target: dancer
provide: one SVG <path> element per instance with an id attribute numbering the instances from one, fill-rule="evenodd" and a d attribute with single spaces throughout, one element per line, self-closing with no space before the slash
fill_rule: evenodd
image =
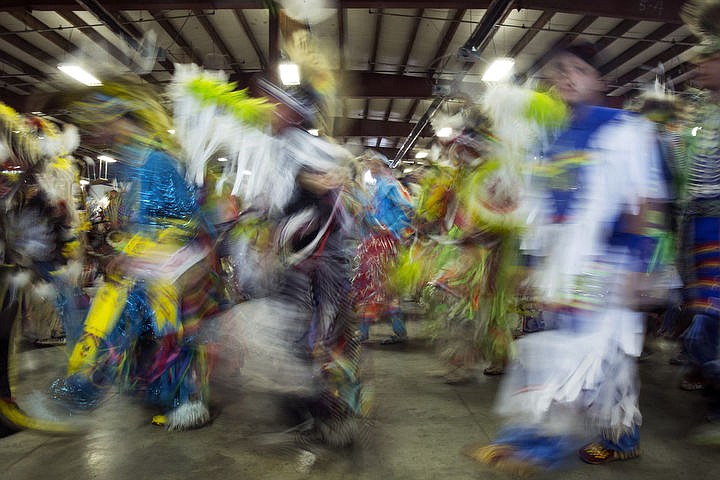
<path id="1" fill-rule="evenodd" d="M 701 53 L 697 61 L 697 85 L 703 90 L 694 92 L 691 116 L 680 138 L 679 158 L 684 169 L 684 183 L 681 196 L 684 206 L 681 228 L 684 275 L 684 307 L 692 316 L 691 324 L 682 336 L 690 367 L 680 387 L 689 390 L 706 389 L 710 400 L 708 419 L 717 422 L 720 418 L 720 313 L 718 287 L 720 252 L 720 190 L 717 179 L 720 174 L 720 128 L 720 29 L 715 21 L 720 10 L 720 1 L 689 1 L 682 10 L 683 19 L 694 34 L 701 39 Z M 713 430 L 697 432 L 698 441 L 720 443 L 720 436 L 716 425 Z"/>
<path id="2" fill-rule="evenodd" d="M 423 294 L 423 302 L 430 307 L 428 327 L 440 346 L 441 356 L 447 367 L 445 379 L 448 383 L 466 382 L 473 378 L 475 367 L 482 361 L 491 363 L 484 371 L 488 375 L 501 374 L 509 357 L 516 320 L 518 283 L 516 254 L 520 231 L 524 227 L 520 206 L 523 189 L 521 166 L 529 145 L 538 140 L 538 126 L 559 124 L 565 117 L 565 106 L 549 97 L 506 85 L 490 88 L 479 104 L 470 104 L 454 117 L 435 120 L 437 127 L 453 125 L 453 135 L 437 139 L 435 164 L 422 178 L 415 223 L 424 253 L 411 262 L 403 262 L 401 269 L 412 271 L 413 264 L 421 259 L 420 274 L 408 276 L 422 278 L 428 283 Z"/>
<path id="3" fill-rule="evenodd" d="M 183 164 L 175 157 L 177 149 L 170 135 L 170 120 L 154 93 L 132 83 L 108 83 L 69 107 L 89 142 L 109 150 L 118 158 L 118 179 L 131 185 L 127 203 L 132 209 L 124 239 L 118 243 L 121 251 L 107 268 L 104 282 L 94 298 L 83 327 L 83 331 L 69 358 L 67 376 L 53 383 L 54 394 L 75 407 L 94 407 L 111 385 L 118 382 L 128 389 L 144 392 L 148 401 L 157 405 L 163 413 L 153 418 L 153 422 L 177 430 L 202 426 L 209 421 L 208 398 L 208 365 L 205 346 L 195 340 L 203 320 L 218 311 L 217 287 L 209 228 L 200 213 L 195 187 L 186 182 L 182 174 Z"/>
<path id="4" fill-rule="evenodd" d="M 523 337 L 516 342 L 517 352 L 497 398 L 497 411 L 511 420 L 488 447 L 468 447 L 466 453 L 480 462 L 505 469 L 526 471 L 558 466 L 574 450 L 582 445 L 584 433 L 596 433 L 599 438 L 579 449 L 581 459 L 594 465 L 638 456 L 641 417 L 638 405 L 638 383 L 635 358 L 641 353 L 643 334 L 642 314 L 634 310 L 636 289 L 633 281 L 644 273 L 655 246 L 653 237 L 646 235 L 648 205 L 666 196 L 653 124 L 637 116 L 618 110 L 595 106 L 605 89 L 595 65 L 598 51 L 591 44 L 576 44 L 557 51 L 550 62 L 548 73 L 553 90 L 570 106 L 570 118 L 536 166 L 533 180 L 539 195 L 533 213 L 534 224 L 529 233 L 531 252 L 536 257 L 535 284 L 543 299 L 543 315 L 549 329 Z"/>
<path id="5" fill-rule="evenodd" d="M 360 180 L 365 186 L 359 194 L 364 200 L 363 216 L 360 225 L 363 239 L 358 249 L 358 270 L 353 281 L 353 289 L 357 313 L 360 317 L 360 341 L 369 340 L 370 326 L 383 318 L 389 319 L 394 333 L 381 343 L 386 344 L 402 343 L 407 340 L 407 332 L 401 311 L 399 294 L 390 283 L 390 273 L 395 266 L 399 245 L 407 240 L 412 233 L 411 225 L 412 207 L 409 195 L 399 181 L 395 179 L 384 160 L 377 155 L 371 156 L 365 163 L 367 167 L 367 177 Z"/>
<path id="6" fill-rule="evenodd" d="M 28 428 L 59 432 L 68 430 L 69 426 L 28 416 L 14 398 L 13 370 L 17 371 L 19 365 L 11 365 L 14 339 L 24 337 L 32 341 L 41 340 L 45 343 L 61 344 L 64 339 L 63 321 L 68 319 L 75 299 L 73 291 L 78 285 L 81 259 L 80 236 L 80 220 L 75 195 L 79 188 L 77 169 L 70 154 L 78 145 L 78 131 L 69 125 L 63 130 L 41 118 L 22 116 L 4 104 L 0 105 L 0 420 L 13 430 Z"/>

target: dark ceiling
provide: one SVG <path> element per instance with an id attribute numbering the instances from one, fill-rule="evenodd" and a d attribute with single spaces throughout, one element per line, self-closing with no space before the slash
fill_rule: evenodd
<path id="1" fill-rule="evenodd" d="M 336 111 L 333 135 L 341 141 L 380 149 L 389 156 L 410 153 L 412 147 L 425 145 L 432 133 L 425 120 L 437 109 L 453 109 L 452 97 L 459 85 L 481 86 L 480 77 L 488 61 L 495 57 L 514 57 L 515 73 L 521 80 L 538 78 L 551 50 L 558 44 L 579 39 L 589 40 L 602 47 L 600 69 L 608 83 L 610 103 L 620 104 L 654 79 L 660 65 L 671 85 L 681 91 L 694 75 L 687 61 L 694 57 L 696 41 L 678 17 L 683 0 L 611 0 L 582 2 L 567 0 L 391 0 L 336 0 L 321 21 L 311 24 L 312 33 L 327 46 L 327 61 L 337 72 L 343 86 Z M 33 1 L 3 0 L 0 10 L 0 99 L 23 111 L 37 110 L 40 100 L 71 87 L 72 81 L 57 69 L 58 64 L 79 56 L 115 73 L 137 70 L 143 59 L 132 56 L 146 32 L 154 31 L 162 54 L 141 77 L 150 84 L 168 83 L 176 63 L 193 62 L 212 69 L 222 69 L 241 85 L 258 72 L 272 71 L 281 57 L 278 20 L 265 1 L 59 0 Z M 320 0 L 292 0 L 287 7 L 312 5 Z"/>

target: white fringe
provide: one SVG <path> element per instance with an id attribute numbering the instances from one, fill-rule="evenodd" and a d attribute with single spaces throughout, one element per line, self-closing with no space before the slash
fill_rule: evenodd
<path id="1" fill-rule="evenodd" d="M 204 402 L 198 401 L 184 403 L 167 414 L 167 420 L 166 429 L 170 431 L 181 431 L 200 427 L 208 423 L 210 419 L 210 414 L 208 409 Z"/>

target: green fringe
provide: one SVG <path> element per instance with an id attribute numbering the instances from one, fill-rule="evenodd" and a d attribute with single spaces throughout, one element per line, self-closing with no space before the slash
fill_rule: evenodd
<path id="1" fill-rule="evenodd" d="M 190 81 L 187 86 L 189 92 L 205 104 L 215 104 L 221 107 L 244 123 L 258 127 L 266 126 L 270 121 L 275 106 L 263 98 L 254 98 L 249 96 L 247 89 L 236 90 L 236 82 L 227 83 L 204 76 L 200 76 Z"/>

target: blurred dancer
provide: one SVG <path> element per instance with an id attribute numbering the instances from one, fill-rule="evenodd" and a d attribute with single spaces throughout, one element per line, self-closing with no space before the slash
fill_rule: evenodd
<path id="1" fill-rule="evenodd" d="M 720 175 L 720 47 L 720 29 L 717 20 L 720 9 L 720 1 L 688 1 L 683 10 L 683 18 L 693 33 L 701 39 L 701 54 L 697 61 L 696 83 L 703 90 L 695 93 L 691 118 L 680 137 L 681 143 L 680 158 L 684 167 L 684 183 L 681 197 L 685 206 L 681 227 L 684 262 L 684 307 L 693 315 L 690 325 L 683 335 L 684 345 L 691 369 L 681 383 L 681 388 L 688 390 L 706 389 L 711 400 L 709 420 L 720 421 L 720 284 L 720 187 L 717 180 Z M 713 442 L 720 442 L 720 435 L 716 427 Z"/>
<path id="2" fill-rule="evenodd" d="M 75 282 L 79 276 L 79 234 L 80 220 L 76 207 L 74 193 L 79 187 L 78 172 L 70 154 L 77 147 L 78 139 L 77 131 L 69 126 L 63 132 L 44 119 L 22 116 L 7 106 L 0 104 L 0 420 L 12 429 L 31 428 L 54 431 L 63 430 L 64 427 L 28 417 L 14 400 L 11 370 L 18 370 L 18 365 L 11 365 L 13 333 L 31 340 L 57 344 L 64 341 L 64 329 L 60 321 L 66 319 L 73 308 L 73 269 Z M 69 268 L 73 263 L 77 265 L 77 269 Z"/>
<path id="3" fill-rule="evenodd" d="M 405 276 L 423 278 L 427 284 L 422 297 L 432 310 L 427 321 L 431 331 L 441 347 L 441 356 L 447 365 L 446 383 L 458 383 L 472 380 L 476 366 L 481 361 L 491 362 L 483 372 L 488 375 L 500 375 L 511 352 L 517 291 L 516 258 L 517 242 L 524 222 L 519 205 L 523 189 L 521 166 L 528 144 L 535 142 L 539 124 L 551 125 L 563 121 L 566 111 L 563 103 L 546 96 L 508 85 L 488 89 L 484 98 L 477 104 L 468 104 L 462 112 L 450 118 L 438 120 L 438 126 L 453 125 L 453 135 L 438 140 L 434 165 L 423 178 L 416 213 L 416 226 L 424 251 L 413 258 L 403 256 L 402 269 L 408 272 Z M 412 273 L 415 263 L 422 263 L 419 276 Z"/>
<path id="4" fill-rule="evenodd" d="M 353 287 L 357 310 L 360 317 L 360 340 L 364 341 L 369 339 L 370 325 L 384 318 L 390 319 L 393 334 L 381 343 L 385 344 L 401 343 L 407 340 L 407 331 L 403 320 L 399 295 L 391 286 L 389 280 L 390 270 L 394 267 L 398 251 L 398 244 L 404 242 L 412 232 L 410 227 L 412 208 L 409 195 L 400 182 L 393 177 L 391 171 L 380 157 L 371 157 L 367 164 L 370 177 L 359 180 L 364 183 L 365 205 L 361 228 L 363 239 L 358 250 L 358 270 L 353 282 Z"/>
<path id="5" fill-rule="evenodd" d="M 194 340 L 204 319 L 218 310 L 213 259 L 194 187 L 186 182 L 182 172 L 182 164 L 173 155 L 174 143 L 168 132 L 170 125 L 169 118 L 153 93 L 133 84 L 106 84 L 84 100 L 71 104 L 71 111 L 90 142 L 110 149 L 118 158 L 119 180 L 130 184 L 127 203 L 132 209 L 124 239 L 118 243 L 121 251 L 107 267 L 106 280 L 97 292 L 85 321 L 82 334 L 69 359 L 66 379 L 57 380 L 52 387 L 56 395 L 79 407 L 93 407 L 114 382 L 124 380 L 124 387 L 146 392 L 148 401 L 158 405 L 164 415 L 153 417 L 153 423 L 164 425 L 169 429 L 184 429 L 202 426 L 209 420 L 208 401 L 208 368 L 205 347 Z"/>
<path id="6" fill-rule="evenodd" d="M 642 314 L 633 310 L 635 278 L 644 272 L 654 246 L 644 230 L 647 205 L 665 196 L 653 126 L 642 118 L 617 110 L 595 106 L 605 89 L 595 65 L 597 50 L 590 44 L 578 44 L 559 50 L 549 62 L 549 83 L 572 109 L 568 125 L 559 133 L 535 170 L 534 179 L 539 195 L 534 215 L 532 254 L 538 255 L 535 284 L 542 295 L 544 320 L 554 328 L 518 339 L 516 355 L 499 393 L 496 410 L 515 421 L 500 431 L 491 445 L 466 450 L 473 459 L 501 468 L 524 471 L 556 466 L 584 442 L 581 435 L 597 431 L 599 438 L 579 449 L 580 456 L 585 462 L 597 464 L 639 456 L 640 412 L 638 406 L 639 389 L 635 359 L 641 352 L 643 336 Z"/>

